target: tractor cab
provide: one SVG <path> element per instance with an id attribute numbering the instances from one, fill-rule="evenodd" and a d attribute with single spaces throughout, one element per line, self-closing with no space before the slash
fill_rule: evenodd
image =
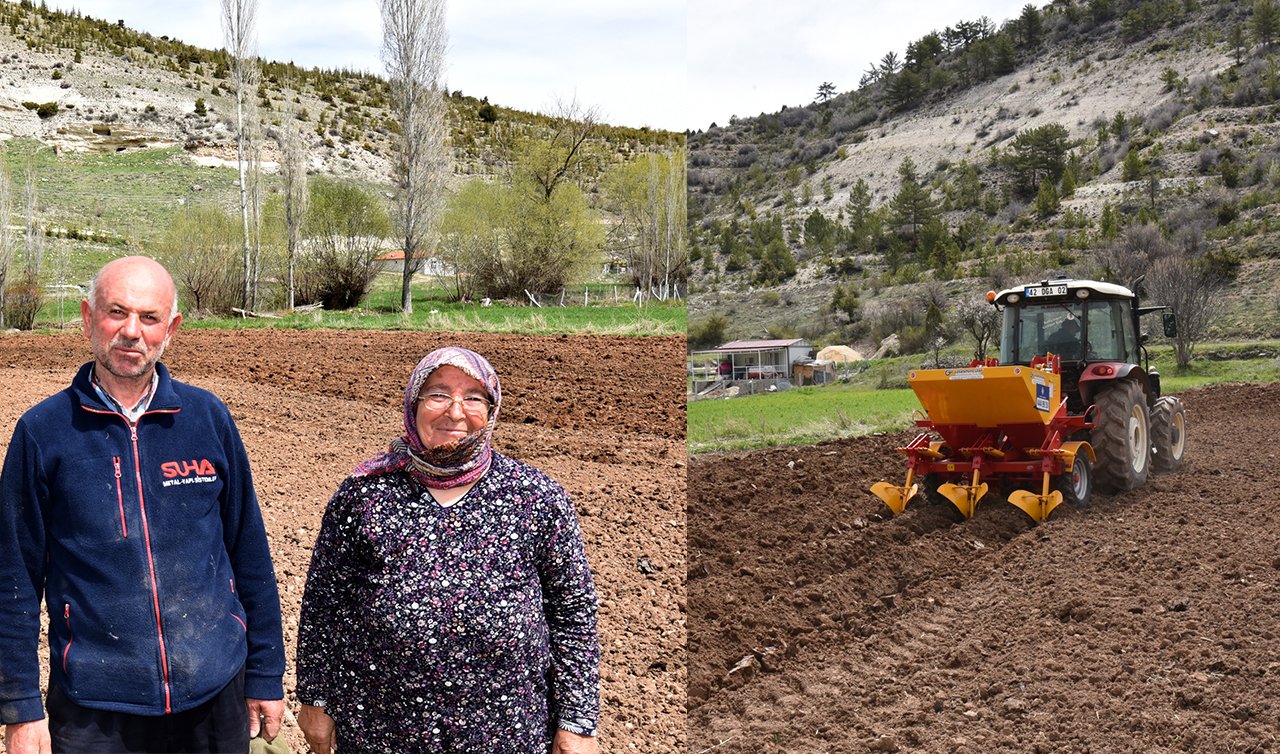
<path id="1" fill-rule="evenodd" d="M 1138 368 L 1151 401 L 1159 397 L 1159 376 L 1150 369 L 1139 322 L 1140 315 L 1165 309 L 1162 307 L 1139 308 L 1137 295 L 1129 288 L 1105 282 L 1059 278 L 1029 283 L 1002 291 L 992 297 L 992 303 L 1003 310 L 999 364 L 1004 365 L 1029 365 L 1034 358 L 1054 354 L 1061 360 L 1062 384 L 1070 412 L 1081 413 L 1091 401 L 1088 386 L 1081 385 L 1096 376 L 1122 377 Z M 1166 312 L 1165 333 L 1170 334 L 1175 326 L 1171 314 Z M 1089 370 L 1089 366 L 1102 363 L 1110 366 L 1097 368 L 1095 376 Z"/>

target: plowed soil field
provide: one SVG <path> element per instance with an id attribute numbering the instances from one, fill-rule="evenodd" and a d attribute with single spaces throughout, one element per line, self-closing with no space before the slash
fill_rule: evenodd
<path id="1" fill-rule="evenodd" d="M 956 524 L 950 507 L 927 507 L 916 501 L 896 520 L 865 490 L 875 481 L 905 477 L 904 460 L 893 449 L 911 439 L 909 434 L 692 459 L 689 472 L 689 751 L 704 754 L 804 752 L 1280 752 L 1280 451 L 1274 442 L 1280 417 L 1280 386 L 1219 386 L 1186 392 L 1189 441 L 1186 466 L 1131 492 L 1095 498 L 1087 510 L 1060 508 L 1041 526 L 1001 499 L 983 499 L 973 520 Z"/>
<path id="2" fill-rule="evenodd" d="M 401 429 L 400 408 L 408 375 L 422 355 L 441 345 L 460 344 L 488 356 L 503 380 L 504 404 L 494 442 L 499 450 L 540 467 L 563 484 L 577 504 L 601 601 L 600 630 L 603 649 L 601 742 L 606 752 L 680 752 L 685 750 L 685 407 L 683 389 L 684 338 L 545 337 L 407 332 L 187 331 L 177 334 L 165 360 L 176 378 L 210 389 L 229 404 L 248 449 L 279 577 L 290 665 L 284 684 L 290 693 L 298 611 L 311 550 L 326 501 L 343 478 L 359 460 L 380 452 Z M 0 453 L 7 445 L 16 419 L 30 406 L 67 385 L 79 365 L 92 358 L 85 338 L 69 335 L 0 335 Z M 307 751 L 295 728 L 285 727 L 293 751 Z"/>

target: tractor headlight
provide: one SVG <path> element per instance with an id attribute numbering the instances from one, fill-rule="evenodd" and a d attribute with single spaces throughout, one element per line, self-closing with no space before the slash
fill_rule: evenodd
<path id="1" fill-rule="evenodd" d="M 1008 295 L 1007 300 L 1007 304 L 1015 304 L 1021 299 L 1021 295 L 1017 293 L 1012 293 Z"/>
<path id="2" fill-rule="evenodd" d="M 1090 293 L 1089 289 L 1081 288 L 1076 290 L 1075 294 L 1078 299 L 1086 299 L 1089 297 Z"/>

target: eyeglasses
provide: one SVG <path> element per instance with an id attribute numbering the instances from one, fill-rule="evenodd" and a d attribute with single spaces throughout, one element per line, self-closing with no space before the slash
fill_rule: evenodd
<path id="1" fill-rule="evenodd" d="M 421 396 L 418 403 L 433 411 L 442 412 L 450 410 L 454 403 L 460 403 L 464 413 L 473 416 L 487 416 L 490 409 L 491 403 L 487 398 L 477 395 L 466 395 L 456 397 L 448 393 L 432 392 Z"/>

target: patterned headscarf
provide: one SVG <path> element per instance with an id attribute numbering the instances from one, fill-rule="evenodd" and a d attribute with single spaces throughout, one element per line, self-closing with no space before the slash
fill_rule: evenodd
<path id="1" fill-rule="evenodd" d="M 491 438 L 499 413 L 501 394 L 499 379 L 491 364 L 481 355 L 462 347 L 445 347 L 432 352 L 422 359 L 412 373 L 405 391 L 403 424 L 405 433 L 391 442 L 388 451 L 359 464 L 352 475 L 357 477 L 379 475 L 406 469 L 424 485 L 437 489 L 447 489 L 474 483 L 488 470 L 492 457 Z M 419 439 L 416 415 L 417 401 L 423 385 L 431 373 L 443 366 L 456 367 L 485 386 L 492 404 L 486 425 L 461 440 L 430 449 L 424 447 Z"/>

